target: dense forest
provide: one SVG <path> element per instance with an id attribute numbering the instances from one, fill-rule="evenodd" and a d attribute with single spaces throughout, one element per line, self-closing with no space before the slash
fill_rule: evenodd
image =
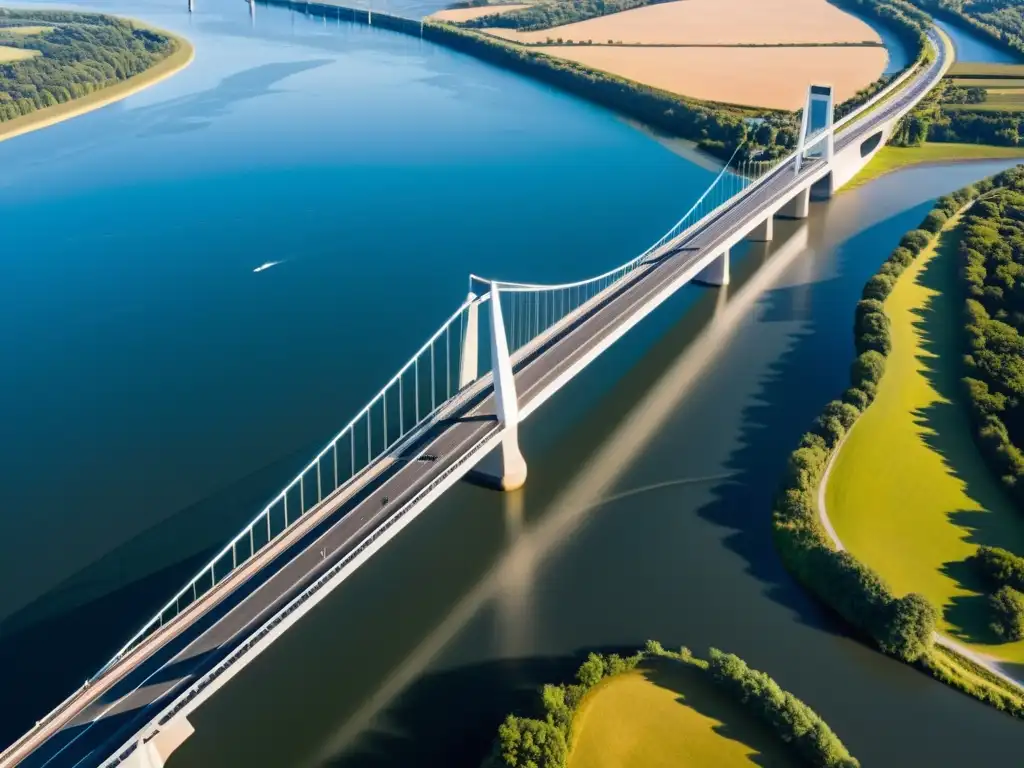
<path id="1" fill-rule="evenodd" d="M 992 193 L 974 205 L 968 215 L 960 248 L 961 272 L 967 292 L 965 325 L 968 345 L 965 356 L 966 374 L 965 382 L 974 410 L 978 437 L 982 450 L 1019 503 L 1024 503 L 1024 454 L 1019 447 L 1024 444 L 1024 282 L 1024 174 L 1018 171 L 1013 183 Z"/>
<path id="2" fill-rule="evenodd" d="M 0 123 L 86 95 L 141 73 L 172 53 L 177 45 L 172 39 L 149 30 L 137 28 L 127 22 L 105 15 L 65 12 L 0 9 L 0 46 L 38 51 L 40 55 L 0 64 Z M 11 27 L 50 27 L 45 33 L 28 35 L 15 32 Z"/>
<path id="3" fill-rule="evenodd" d="M 966 291 L 964 325 L 966 347 L 964 384 L 980 450 L 1018 505 L 1024 509 L 1024 453 L 1020 448 L 1024 439 L 1024 261 L 1024 167 L 1020 166 L 1004 175 L 1005 183 L 980 199 L 968 213 L 960 246 L 960 273 Z M 983 546 L 972 559 L 974 566 L 990 588 L 990 624 L 994 634 L 1005 641 L 1024 639 L 1024 559 L 1010 552 Z"/>

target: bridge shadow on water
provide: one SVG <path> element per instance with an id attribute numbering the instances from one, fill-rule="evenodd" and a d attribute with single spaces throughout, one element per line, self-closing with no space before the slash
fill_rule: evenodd
<path id="1" fill-rule="evenodd" d="M 1024 520 L 982 457 L 974 441 L 974 431 L 969 415 L 969 405 L 963 396 L 961 379 L 965 374 L 961 358 L 966 342 L 962 325 L 964 292 L 957 274 L 959 235 L 959 230 L 941 235 L 937 254 L 918 275 L 917 283 L 930 293 L 920 308 L 913 311 L 923 353 L 916 358 L 922 374 L 938 397 L 930 404 L 914 412 L 915 423 L 922 428 L 921 437 L 925 444 L 941 457 L 947 473 L 962 483 L 963 493 L 976 504 L 976 508 L 947 510 L 949 521 L 963 532 L 963 539 L 970 544 L 996 546 L 1024 555 Z M 954 630 L 953 635 L 966 642 L 987 644 L 998 643 L 999 639 L 990 628 L 987 595 L 990 590 L 964 559 L 946 561 L 941 571 L 970 594 L 955 596 L 945 609 L 944 616 Z"/>
<path id="2" fill-rule="evenodd" d="M 795 325 L 797 329 L 787 334 L 787 348 L 767 368 L 741 412 L 736 445 L 723 465 L 728 478 L 715 484 L 711 492 L 714 500 L 696 510 L 702 518 L 731 531 L 723 540 L 724 545 L 744 560 L 746 572 L 764 585 L 764 595 L 790 611 L 798 620 L 828 633 L 845 634 L 844 626 L 820 607 L 784 569 L 772 541 L 770 509 L 791 452 L 826 403 L 840 393 L 845 385 L 848 361 L 852 359 L 852 343 L 837 349 L 832 335 L 821 327 L 834 322 L 835 303 L 830 300 L 825 282 L 814 278 L 806 282 L 770 287 L 758 300 L 759 322 Z M 814 246 L 822 222 L 813 219 L 805 225 L 812 227 L 811 244 L 787 269 L 786 275 L 813 267 L 809 262 L 818 258 Z M 852 305 L 841 308 L 844 316 L 848 308 L 852 323 Z"/>

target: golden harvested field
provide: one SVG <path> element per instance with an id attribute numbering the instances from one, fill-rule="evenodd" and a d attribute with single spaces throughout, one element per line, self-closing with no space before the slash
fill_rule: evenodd
<path id="1" fill-rule="evenodd" d="M 804 102 L 808 85 L 812 82 L 833 85 L 837 104 L 881 75 L 888 59 L 885 50 L 879 47 L 753 48 L 622 47 L 616 46 L 552 46 L 542 48 L 544 53 L 574 61 L 658 88 L 704 100 L 789 110 L 800 108 Z"/>
<path id="2" fill-rule="evenodd" d="M 507 29 L 488 29 L 489 33 L 519 42 L 544 42 L 549 38 L 606 43 L 610 39 L 624 43 L 665 43 L 695 45 L 806 43 L 841 43 L 880 42 L 880 37 L 867 23 L 822 0 L 683 0 L 652 5 L 539 31 L 523 32 Z"/>
<path id="3" fill-rule="evenodd" d="M 27 50 L 0 45 L 0 63 L 22 60 L 38 55 L 40 51 L 31 50 Z"/>
<path id="4" fill-rule="evenodd" d="M 515 10 L 523 8 L 528 6 L 522 4 L 509 4 L 505 5 L 495 5 L 466 8 L 449 9 L 436 12 L 428 17 L 439 21 L 458 22 L 462 22 L 472 20 L 483 16 Z"/>

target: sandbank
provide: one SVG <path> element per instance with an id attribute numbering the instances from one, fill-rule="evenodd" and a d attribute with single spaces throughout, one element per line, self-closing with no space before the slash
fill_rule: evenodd
<path id="1" fill-rule="evenodd" d="M 464 8 L 447 9 L 436 12 L 427 17 L 436 20 L 450 22 L 462 22 L 472 20 L 484 16 L 501 13 L 528 7 L 524 4 L 508 4 L 504 5 L 494 5 Z"/>
<path id="2" fill-rule="evenodd" d="M 667 43 L 693 45 L 798 43 L 802 44 L 882 42 L 879 35 L 864 21 L 823 0 L 680 0 L 676 2 L 661 3 L 539 31 L 521 32 L 510 29 L 487 29 L 489 33 L 514 41 L 527 43 L 561 39 L 607 43 L 609 39 L 626 43 Z"/>
<path id="3" fill-rule="evenodd" d="M 123 99 L 171 76 L 187 66 L 194 59 L 194 48 L 186 39 L 156 28 L 128 19 L 134 25 L 151 29 L 172 39 L 178 47 L 169 56 L 144 72 L 129 79 L 79 98 L 0 123 L 0 142 L 86 113 Z"/>
<path id="4" fill-rule="evenodd" d="M 540 49 L 546 54 L 570 60 L 664 90 L 703 100 L 787 110 L 799 109 L 803 104 L 810 82 L 833 85 L 837 103 L 846 100 L 883 73 L 887 60 L 886 49 L 879 47 L 742 48 L 698 48 L 585 46 L 551 46 Z"/>

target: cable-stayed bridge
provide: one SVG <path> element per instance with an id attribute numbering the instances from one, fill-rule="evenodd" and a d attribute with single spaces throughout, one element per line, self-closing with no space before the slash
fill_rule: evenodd
<path id="1" fill-rule="evenodd" d="M 187 716 L 470 470 L 489 478 L 497 488 L 514 489 L 526 481 L 527 463 L 518 446 L 518 425 L 599 355 L 689 281 L 721 286 L 729 282 L 730 249 L 745 239 L 772 240 L 774 217 L 806 218 L 812 193 L 826 198 L 848 182 L 884 144 L 898 121 L 935 85 L 951 62 L 935 32 L 929 36 L 935 55 L 930 63 L 900 76 L 887 89 L 839 122 L 833 122 L 832 92 L 828 86 L 810 86 L 796 151 L 780 160 L 727 166 L 680 220 L 644 252 L 602 275 L 557 285 L 505 282 L 470 275 L 468 296 L 385 386 L 265 508 L 177 593 L 86 683 L 0 756 L 0 766 L 159 766 L 193 732 Z"/>

